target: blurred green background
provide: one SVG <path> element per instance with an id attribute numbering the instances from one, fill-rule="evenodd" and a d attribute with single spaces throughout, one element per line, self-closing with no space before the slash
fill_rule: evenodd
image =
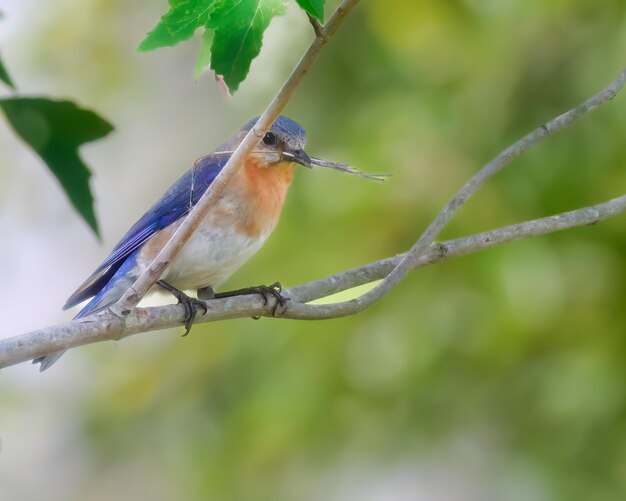
<path id="1" fill-rule="evenodd" d="M 315 322 L 243 319 L 195 327 L 188 338 L 180 339 L 181 329 L 73 350 L 43 376 L 26 363 L 0 373 L 0 500 L 202 499 L 231 500 L 619 500 L 626 494 L 626 226 L 624 217 L 596 225 L 510 245 L 414 272 L 385 300 L 353 318 Z M 406 250 L 451 196 L 483 164 L 524 133 L 589 97 L 616 76 L 626 62 L 626 3 L 616 0 L 393 0 L 363 0 L 329 46 L 285 111 L 308 129 L 310 154 L 394 174 L 385 186 L 326 171 L 299 171 L 278 229 L 260 253 L 225 285 L 229 288 L 276 281 L 291 286 Z M 308 22 L 296 8 L 270 26 L 262 53 L 235 98 L 225 102 L 209 75 L 193 83 L 192 70 L 199 41 L 140 55 L 136 46 L 166 8 L 165 1 L 75 0 L 42 3 L 32 0 L 1 4 L 0 42 L 3 58 L 22 92 L 72 98 L 107 117 L 117 128 L 112 136 L 83 150 L 96 175 L 92 183 L 105 242 L 98 244 L 35 156 L 22 148 L 4 122 L 0 126 L 0 228 L 6 239 L 0 251 L 4 337 L 71 318 L 58 309 L 76 286 L 92 271 L 133 221 L 198 157 L 212 149 L 250 117 L 260 113 L 311 40 Z M 523 156 L 479 192 L 442 235 L 451 238 L 595 203 L 626 192 L 626 95 Z"/>

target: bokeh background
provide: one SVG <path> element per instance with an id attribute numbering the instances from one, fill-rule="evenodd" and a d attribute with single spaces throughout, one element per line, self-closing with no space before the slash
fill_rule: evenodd
<path id="1" fill-rule="evenodd" d="M 618 500 L 626 496 L 626 218 L 596 225 L 506 246 L 414 272 L 385 300 L 356 317 L 319 322 L 244 319 L 199 326 L 184 340 L 179 329 L 75 349 L 44 375 L 26 363 L 0 372 L 0 500 L 214 499 L 219 500 Z M 320 59 L 285 111 L 308 129 L 310 154 L 394 174 L 385 186 L 326 171 L 299 171 L 279 226 L 267 245 L 225 285 L 231 288 L 279 280 L 291 286 L 406 250 L 458 187 L 484 163 L 524 133 L 593 94 L 616 76 L 626 61 L 626 4 L 620 0 L 393 0 L 369 0 L 359 6 Z M 108 118 L 117 128 L 110 137 L 82 149 L 91 167 L 103 242 L 96 241 L 39 160 L 0 122 L 0 305 L 3 338 L 70 319 L 72 312 L 59 311 L 67 296 L 91 272 L 134 220 L 198 157 L 211 150 L 250 117 L 261 112 L 311 40 L 308 22 L 295 8 L 272 24 L 247 81 L 233 99 L 224 100 L 209 74 L 194 83 L 192 71 L 199 40 L 143 55 L 134 49 L 166 8 L 166 1 L 78 0 L 3 0 L 0 42 L 3 58 L 22 93 L 71 98 Z M 626 192 L 626 95 L 525 155 L 481 190 L 445 231 L 444 237 L 455 237 L 603 201 Z"/>

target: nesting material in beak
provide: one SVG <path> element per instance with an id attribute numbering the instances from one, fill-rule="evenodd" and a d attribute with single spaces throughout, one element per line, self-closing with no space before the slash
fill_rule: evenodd
<path id="1" fill-rule="evenodd" d="M 347 164 L 333 162 L 313 157 L 309 157 L 310 163 L 310 167 L 315 166 L 330 168 L 336 170 L 349 174 L 355 175 L 363 178 L 380 182 L 384 182 L 386 177 L 390 177 L 390 174 L 372 174 L 360 171 Z"/>

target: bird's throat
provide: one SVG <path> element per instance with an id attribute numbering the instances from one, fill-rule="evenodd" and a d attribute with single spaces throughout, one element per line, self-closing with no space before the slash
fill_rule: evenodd
<path id="1" fill-rule="evenodd" d="M 241 173 L 242 177 L 241 181 L 242 195 L 246 201 L 242 206 L 241 230 L 247 234 L 254 236 L 267 232 L 271 232 L 277 223 L 284 204 L 287 192 L 293 178 L 295 167 L 294 162 L 281 162 L 267 166 L 263 164 L 261 159 L 252 155 L 245 163 Z"/>

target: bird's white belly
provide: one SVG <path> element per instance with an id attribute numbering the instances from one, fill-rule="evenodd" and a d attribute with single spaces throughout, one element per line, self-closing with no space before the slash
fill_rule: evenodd
<path id="1" fill-rule="evenodd" d="M 257 236 L 247 236 L 236 231 L 233 226 L 219 227 L 205 220 L 197 229 L 165 272 L 163 279 L 172 285 L 182 290 L 196 289 L 209 286 L 216 287 L 225 281 L 251 257 L 263 244 L 271 231 L 264 232 Z"/>

